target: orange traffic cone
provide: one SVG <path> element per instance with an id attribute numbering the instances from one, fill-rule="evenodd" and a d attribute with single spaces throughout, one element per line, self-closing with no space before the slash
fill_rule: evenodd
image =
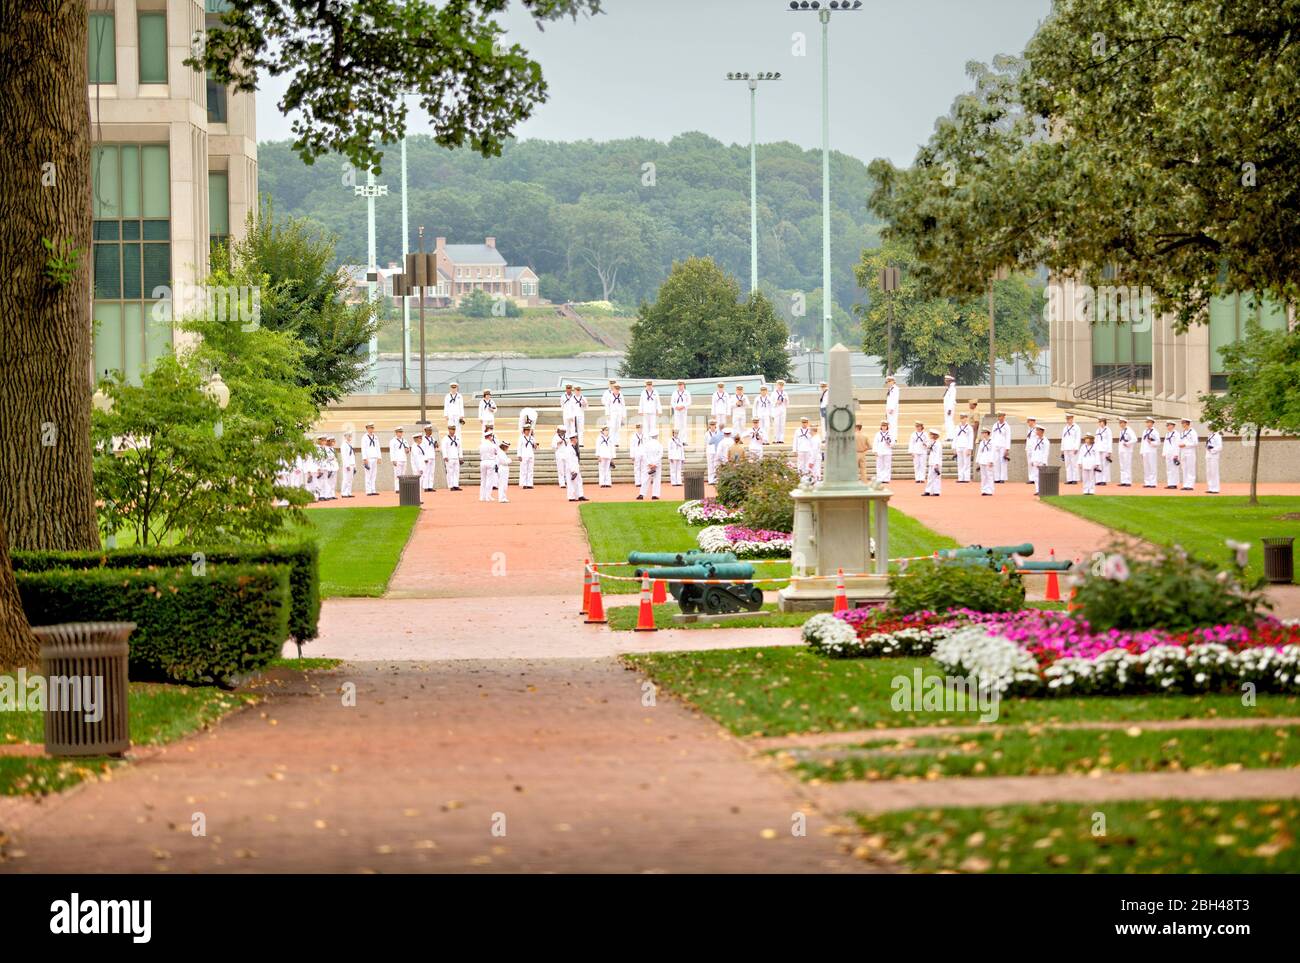
<path id="1" fill-rule="evenodd" d="M 1067 605 L 1067 611 L 1074 612 L 1082 607 L 1076 603 L 1077 588 L 1071 588 Z"/>
<path id="2" fill-rule="evenodd" d="M 666 584 L 664 580 L 655 579 L 653 583 L 651 600 L 653 604 L 661 604 L 667 602 L 667 597 Z"/>
<path id="3" fill-rule="evenodd" d="M 839 568 L 837 571 L 838 576 L 833 608 L 834 613 L 844 612 L 848 610 L 848 603 L 845 586 L 843 569 Z"/>
<path id="4" fill-rule="evenodd" d="M 650 580 L 648 576 L 643 576 L 637 625 L 635 627 L 635 631 L 653 631 L 657 629 L 654 623 L 654 613 L 651 600 Z"/>
<path id="5" fill-rule="evenodd" d="M 598 573 L 592 573 L 588 610 L 585 621 L 586 624 L 600 623 L 606 623 L 607 619 L 604 611 Z"/>
<path id="6" fill-rule="evenodd" d="M 1045 597 L 1049 601 L 1060 601 L 1061 599 L 1058 574 L 1054 569 L 1048 572 Z M 1050 561 L 1055 562 L 1054 548 L 1050 550 Z"/>
<path id="7" fill-rule="evenodd" d="M 590 601 L 592 578 L 590 564 L 590 560 L 584 559 L 583 568 L 583 591 L 581 607 L 579 613 L 584 615 L 588 613 Z"/>

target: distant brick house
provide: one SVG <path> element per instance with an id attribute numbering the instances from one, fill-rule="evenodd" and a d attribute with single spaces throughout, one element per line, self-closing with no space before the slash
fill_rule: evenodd
<path id="1" fill-rule="evenodd" d="M 496 248 L 494 237 L 486 237 L 484 244 L 448 245 L 445 237 L 438 237 L 434 253 L 438 272 L 436 294 L 431 294 L 426 301 L 428 306 L 450 307 L 458 305 L 463 298 L 476 290 L 481 290 L 493 297 L 507 297 L 520 306 L 537 306 L 541 304 L 538 276 L 528 266 L 509 266 Z M 357 265 L 347 265 L 340 269 L 352 282 L 348 300 L 358 302 L 365 299 L 368 286 L 367 268 Z M 391 296 L 393 275 L 401 272 L 401 266 L 394 263 L 378 271 L 380 287 L 384 295 Z"/>
<path id="2" fill-rule="evenodd" d="M 450 305 L 458 305 L 462 298 L 479 289 L 493 297 L 508 297 L 521 306 L 535 306 L 541 303 L 537 275 L 528 266 L 509 266 L 497 249 L 495 237 L 487 237 L 483 244 L 446 244 L 446 237 L 437 237 L 435 247 L 435 256 L 439 274 L 438 291 L 440 298 L 445 297 Z"/>

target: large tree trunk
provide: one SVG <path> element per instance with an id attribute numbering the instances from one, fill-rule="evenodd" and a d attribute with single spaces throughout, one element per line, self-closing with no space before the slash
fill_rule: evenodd
<path id="1" fill-rule="evenodd" d="M 87 91 L 87 10 L 85 0 L 5 0 L 0 3 L 0 139 L 7 151 L 0 169 L 0 432 L 5 454 L 0 460 L 0 520 L 14 548 L 86 549 L 99 546 L 92 490 L 92 462 L 89 438 L 91 389 L 90 262 L 91 257 L 90 124 Z M 82 251 L 77 269 L 70 283 L 59 285 L 46 276 L 48 253 L 41 239 Z M 14 597 L 0 585 L 0 652 L 21 642 L 12 633 L 22 614 L 13 612 Z M 0 571 L 9 572 L 7 551 L 0 561 Z M 5 574 L 0 581 L 12 585 L 12 576 Z"/>
<path id="2" fill-rule="evenodd" d="M 1252 455 L 1252 467 L 1248 505 L 1253 506 L 1258 506 L 1257 487 L 1258 472 L 1260 452 L 1261 429 L 1256 425 L 1253 450 Z"/>
<path id="3" fill-rule="evenodd" d="M 39 650 L 35 639 L 30 630 L 22 609 L 10 560 L 4 524 L 0 520 L 0 670 L 38 664 Z"/>

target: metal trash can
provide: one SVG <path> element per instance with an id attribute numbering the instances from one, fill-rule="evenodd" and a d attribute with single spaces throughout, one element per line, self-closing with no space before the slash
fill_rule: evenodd
<path id="1" fill-rule="evenodd" d="M 399 506 L 421 506 L 421 476 L 413 474 L 400 475 L 398 479 L 399 487 Z"/>
<path id="2" fill-rule="evenodd" d="M 1041 466 L 1038 470 L 1038 488 L 1037 495 L 1042 496 L 1056 496 L 1060 494 L 1060 466 Z"/>
<path id="3" fill-rule="evenodd" d="M 128 668 L 129 636 L 137 625 L 131 622 L 85 622 L 36 627 L 32 630 L 40 645 L 41 663 L 46 685 L 46 702 L 44 716 L 45 752 L 51 756 L 79 756 L 122 755 L 130 748 Z"/>
<path id="4" fill-rule="evenodd" d="M 702 500 L 705 496 L 705 472 L 701 470 L 687 470 L 684 474 L 684 491 L 683 496 L 685 500 Z"/>
<path id="5" fill-rule="evenodd" d="M 1269 537 L 1261 539 L 1264 549 L 1264 571 L 1266 580 L 1271 583 L 1290 584 L 1294 578 L 1294 562 L 1293 549 L 1294 537 Z"/>

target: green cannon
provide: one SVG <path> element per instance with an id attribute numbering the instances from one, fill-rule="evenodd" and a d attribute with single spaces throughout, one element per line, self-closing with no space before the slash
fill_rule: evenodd
<path id="1" fill-rule="evenodd" d="M 738 562 L 733 559 L 728 561 L 637 569 L 637 573 L 658 580 L 664 580 L 682 612 L 687 614 L 700 612 L 711 614 L 760 610 L 763 603 L 763 592 L 754 585 L 742 582 L 727 584 L 685 584 L 674 579 L 720 580 L 751 579 L 754 574 L 754 565 Z"/>
<path id="2" fill-rule="evenodd" d="M 736 556 L 732 553 L 710 553 L 694 549 L 679 553 L 663 552 L 630 552 L 627 561 L 629 565 L 640 566 L 646 565 L 667 566 L 676 566 L 723 562 L 737 562 Z"/>
<path id="3" fill-rule="evenodd" d="M 1072 567 L 1072 563 L 1067 560 L 1040 560 L 1038 561 L 1025 561 L 1020 564 L 1019 569 L 1026 571 L 1049 572 L 1053 571 L 1060 572 L 1064 572 L 1068 570 Z"/>
<path id="4" fill-rule="evenodd" d="M 1032 555 L 1034 551 L 1034 546 L 1028 542 L 1016 545 L 987 547 L 978 545 L 972 545 L 957 549 L 940 550 L 939 558 L 982 558 L 999 557 L 1004 558 L 1016 555 L 1024 557 Z"/>

